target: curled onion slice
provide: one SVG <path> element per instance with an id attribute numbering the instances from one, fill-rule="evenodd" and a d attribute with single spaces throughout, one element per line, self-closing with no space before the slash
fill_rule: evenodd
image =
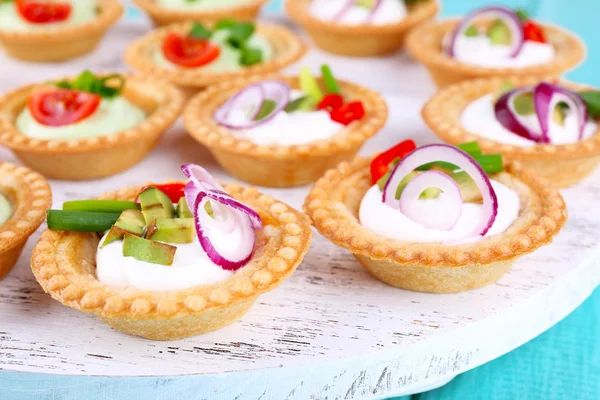
<path id="1" fill-rule="evenodd" d="M 533 99 L 536 113 L 537 113 L 543 135 L 546 142 L 550 142 L 550 137 L 549 135 L 555 109 L 560 103 L 565 103 L 568 107 L 570 112 L 576 113 L 578 123 L 577 140 L 582 140 L 588 119 L 587 108 L 579 95 L 564 88 L 546 82 L 542 82 L 535 87 Z"/>
<path id="2" fill-rule="evenodd" d="M 206 169 L 197 165 L 189 163 L 191 164 L 185 164 L 180 167 L 182 171 L 191 181 L 195 182 L 198 186 L 202 186 L 206 188 L 206 190 L 215 189 L 220 191 L 225 192 L 224 188 L 218 183 Z M 193 202 L 187 204 L 195 204 Z"/>
<path id="3" fill-rule="evenodd" d="M 430 170 L 422 173 L 410 180 L 403 190 L 399 200 L 399 206 L 400 210 L 405 216 L 427 228 L 431 228 L 441 230 L 451 230 L 457 223 L 462 213 L 462 208 L 463 202 L 460 189 L 457 183 L 448 175 L 438 171 Z M 423 212 L 423 208 L 419 205 L 423 201 L 418 199 L 424 191 L 431 187 L 439 188 L 443 192 L 444 204 L 443 212 L 439 213 L 431 212 Z"/>
<path id="4" fill-rule="evenodd" d="M 541 130 L 528 125 L 525 118 L 517 113 L 514 107 L 514 101 L 516 97 L 526 93 L 531 92 L 532 88 L 530 87 L 521 88 L 515 89 L 503 94 L 495 103 L 494 108 L 495 117 L 502 126 L 508 130 L 522 137 L 539 143 L 543 143 L 547 141 L 547 138 Z"/>
<path id="5" fill-rule="evenodd" d="M 255 242 L 255 233 L 245 214 L 239 212 L 223 203 L 223 199 L 213 197 L 208 193 L 202 192 L 198 195 L 194 208 L 194 218 L 197 235 L 201 246 L 213 263 L 224 269 L 234 271 L 244 266 L 252 258 Z M 226 207 L 213 207 L 214 217 L 207 213 L 205 207 L 207 201 L 213 201 L 221 204 Z M 224 225 L 228 223 L 233 220 L 234 229 L 230 231 Z"/>
<path id="6" fill-rule="evenodd" d="M 498 200 L 495 192 L 488 177 L 478 163 L 470 156 L 465 152 L 453 146 L 442 144 L 433 144 L 420 147 L 410 153 L 400 160 L 393 170 L 384 188 L 382 198 L 383 203 L 395 209 L 399 209 L 400 204 L 395 198 L 396 189 L 406 176 L 420 166 L 431 162 L 442 161 L 455 165 L 460 169 L 464 171 L 471 176 L 481 193 L 483 200 L 483 212 L 482 217 L 471 234 L 484 236 L 491 227 L 496 219 L 498 207 Z"/>
<path id="7" fill-rule="evenodd" d="M 370 23 L 380 8 L 383 2 L 383 0 L 375 0 L 375 1 L 366 19 L 366 23 Z"/>
<path id="8" fill-rule="evenodd" d="M 347 0 L 342 6 L 338 12 L 333 16 L 333 21 L 337 22 L 338 21 L 353 7 L 356 1 L 357 0 Z"/>
<path id="9" fill-rule="evenodd" d="M 448 52 L 451 57 L 455 57 L 456 53 L 457 42 L 464 34 L 467 29 L 479 18 L 493 18 L 501 20 L 508 28 L 510 32 L 512 41 L 508 55 L 512 58 L 516 57 L 521 51 L 525 42 L 523 26 L 521 21 L 514 11 L 508 8 L 499 6 L 487 7 L 476 10 L 466 16 L 459 24 L 452 34 L 448 46 Z"/>
<path id="10" fill-rule="evenodd" d="M 282 81 L 276 80 L 266 80 L 247 86 L 235 95 L 224 104 L 216 110 L 213 116 L 216 122 L 230 129 L 247 129 L 264 124 L 274 118 L 277 114 L 285 109 L 290 100 L 291 90 L 288 84 Z M 275 104 L 275 108 L 270 114 L 259 120 L 255 120 L 266 100 L 272 100 Z"/>

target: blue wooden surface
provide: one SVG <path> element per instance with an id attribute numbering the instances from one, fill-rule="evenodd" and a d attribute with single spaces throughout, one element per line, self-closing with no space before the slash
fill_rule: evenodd
<path id="1" fill-rule="evenodd" d="M 521 399 L 600 399 L 600 289 L 575 312 L 548 332 L 507 355 L 460 376 L 444 387 L 424 394 L 413 396 L 413 400 L 425 400 L 484 399 L 488 400 Z M 152 399 L 195 400 L 203 390 L 194 376 L 169 379 L 145 378 L 128 379 L 55 377 L 48 375 L 12 373 L 0 373 L 0 400 L 119 400 Z M 570 79 L 600 86 L 600 39 L 597 25 L 600 14 L 600 0 L 572 0 L 568 2 L 556 0 L 508 0 L 494 2 L 527 9 L 535 17 L 559 24 L 580 34 L 588 45 L 588 59 L 581 67 L 569 74 Z M 487 4 L 485 0 L 445 0 L 443 15 L 460 15 L 475 7 Z M 282 0 L 276 0 L 270 6 L 270 12 L 279 9 Z"/>

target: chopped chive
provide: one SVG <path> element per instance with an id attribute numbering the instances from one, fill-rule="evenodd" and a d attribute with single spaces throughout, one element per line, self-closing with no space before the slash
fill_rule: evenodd
<path id="1" fill-rule="evenodd" d="M 503 171 L 502 154 L 491 154 L 487 155 L 477 154 L 471 155 L 475 161 L 481 166 L 485 173 L 491 174 Z M 434 166 L 442 168 L 453 171 L 458 169 L 457 166 L 450 163 L 444 162 L 433 162 L 422 165 L 415 170 L 421 171 L 425 171 L 430 169 Z"/>
<path id="2" fill-rule="evenodd" d="M 265 118 L 272 113 L 275 109 L 277 105 L 273 100 L 267 99 L 262 103 L 260 110 L 254 119 L 255 121 L 259 121 Z"/>
<path id="3" fill-rule="evenodd" d="M 263 58 L 262 51 L 256 48 L 242 48 L 240 59 L 240 64 L 246 66 L 250 66 L 261 62 Z"/>
<path id="4" fill-rule="evenodd" d="M 529 17 L 527 13 L 527 12 L 522 9 L 517 9 L 516 11 L 515 9 L 515 13 L 519 18 L 523 22 L 530 18 Z"/>
<path id="5" fill-rule="evenodd" d="M 583 92 L 579 92 L 579 94 L 586 106 L 589 115 L 595 118 L 600 117 L 600 91 L 587 91 Z"/>
<path id="6" fill-rule="evenodd" d="M 189 33 L 189 36 L 200 39 L 208 39 L 212 36 L 212 32 L 201 24 L 199 23 L 194 23 Z"/>
<path id="7" fill-rule="evenodd" d="M 480 147 L 477 141 L 473 141 L 471 142 L 463 143 L 456 146 L 459 148 L 472 156 L 474 155 L 481 154 L 482 152 Z"/>
<path id="8" fill-rule="evenodd" d="M 63 210 L 68 211 L 104 212 L 105 213 L 120 213 L 125 210 L 132 209 L 140 210 L 141 208 L 140 204 L 129 201 L 107 200 L 78 200 L 76 201 L 70 201 L 63 203 Z"/>
<path id="9" fill-rule="evenodd" d="M 327 64 L 323 64 L 321 68 L 322 76 L 327 92 L 331 94 L 340 94 L 341 91 L 337 82 L 330 68 Z"/>
<path id="10" fill-rule="evenodd" d="M 299 74 L 300 83 L 300 87 L 303 92 L 310 98 L 313 103 L 317 104 L 322 100 L 323 96 L 320 88 L 309 67 L 302 67 Z"/>
<path id="11" fill-rule="evenodd" d="M 103 232 L 109 230 L 119 217 L 120 213 L 86 212 L 80 211 L 49 210 L 47 213 L 47 220 L 48 228 L 52 230 L 78 231 L 83 232 Z"/>

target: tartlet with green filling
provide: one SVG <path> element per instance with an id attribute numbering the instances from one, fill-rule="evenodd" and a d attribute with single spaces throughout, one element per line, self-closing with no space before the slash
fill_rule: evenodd
<path id="1" fill-rule="evenodd" d="M 52 61 L 62 61 L 83 55 L 93 50 L 109 28 L 117 21 L 123 12 L 123 8 L 118 0 L 91 0 L 87 1 L 69 0 L 36 1 L 30 0 L 5 0 L 0 2 L 0 43 L 10 56 L 29 61 L 41 62 Z"/>
<path id="2" fill-rule="evenodd" d="M 125 60 L 132 68 L 150 76 L 167 80 L 192 93 L 209 85 L 240 77 L 265 74 L 278 71 L 298 60 L 304 55 L 306 48 L 297 35 L 283 26 L 268 24 L 256 24 L 249 22 L 237 22 L 232 19 L 223 19 L 213 24 L 205 24 L 188 22 L 160 28 L 136 40 L 126 51 Z"/>
<path id="3" fill-rule="evenodd" d="M 0 162 L 0 281 L 8 274 L 19 258 L 28 239 L 44 220 L 44 212 L 51 207 L 52 198 L 50 186 L 43 176 L 27 168 L 8 163 Z"/>
<path id="4" fill-rule="evenodd" d="M 130 76 L 126 77 L 118 74 L 96 75 L 89 71 L 85 71 L 78 76 L 58 81 L 30 85 L 11 91 L 0 98 L 0 143 L 11 149 L 25 164 L 51 178 L 58 179 L 81 180 L 100 178 L 114 174 L 130 167 L 138 162 L 150 152 L 162 134 L 178 117 L 183 106 L 183 96 L 180 91 L 167 83 L 142 77 Z"/>
<path id="5" fill-rule="evenodd" d="M 201 21 L 210 21 L 214 22 L 224 18 L 233 18 L 241 20 L 255 20 L 266 0 L 134 0 L 135 4 L 149 15 L 155 25 L 161 26 L 173 23 L 192 20 Z"/>
<path id="6" fill-rule="evenodd" d="M 97 200 L 72 201 L 64 203 L 62 210 L 50 210 L 47 214 L 48 227 L 34 249 L 31 261 L 33 273 L 44 290 L 66 306 L 96 315 L 110 326 L 123 332 L 155 340 L 170 340 L 184 338 L 219 329 L 242 317 L 260 295 L 276 288 L 295 271 L 309 248 L 312 232 L 308 220 L 304 214 L 254 189 L 232 184 L 222 186 L 202 167 L 186 163 L 181 169 L 190 181 L 130 187 L 104 194 Z"/>

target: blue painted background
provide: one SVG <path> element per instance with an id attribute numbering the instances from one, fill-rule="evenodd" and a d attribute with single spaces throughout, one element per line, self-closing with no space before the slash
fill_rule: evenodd
<path id="1" fill-rule="evenodd" d="M 444 387 L 433 391 L 413 396 L 411 400 L 563 400 L 589 400 L 600 399 L 600 290 L 596 290 L 593 296 L 572 314 L 549 331 L 518 349 L 481 367 L 463 374 Z M 161 380 L 149 379 L 128 379 L 51 377 L 43 375 L 0 373 L 0 400 L 119 400 L 123 399 L 166 400 L 195 400 L 194 394 L 194 377 Z M 581 35 L 588 45 L 588 60 L 581 66 L 567 76 L 573 80 L 600 86 L 600 38 L 598 26 L 600 22 L 600 0 L 507 0 L 494 2 L 526 9 L 534 17 L 559 24 Z M 472 9 L 490 3 L 483 0 L 445 0 L 443 8 L 443 16 L 460 15 Z M 277 12 L 284 0 L 275 0 L 269 7 L 269 12 Z"/>

